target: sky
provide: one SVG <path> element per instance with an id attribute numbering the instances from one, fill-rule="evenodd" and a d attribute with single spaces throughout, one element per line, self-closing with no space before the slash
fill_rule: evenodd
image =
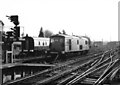
<path id="1" fill-rule="evenodd" d="M 73 35 L 71 34 L 84 36 L 85 35 L 90 37 L 92 41 L 102 41 L 100 40 L 107 41 L 114 41 L 118 40 L 118 1 L 120 0 L 0 0 L 0 20 L 2 20 L 4 22 L 5 26 L 4 30 L 9 30 L 9 27 L 14 26 L 12 22 L 10 22 L 6 16 L 6 15 L 10 16 L 11 15 L 18 15 L 21 28 L 21 32 L 24 31 L 24 33 L 29 35 L 32 36 L 38 36 L 39 34 L 40 28 L 43 27 L 43 30 L 47 30 L 47 29 L 51 31 L 55 34 L 64 29 L 68 35 Z"/>

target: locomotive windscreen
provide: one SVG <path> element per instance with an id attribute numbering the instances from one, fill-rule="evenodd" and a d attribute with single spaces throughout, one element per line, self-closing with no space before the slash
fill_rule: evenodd
<path id="1" fill-rule="evenodd" d="M 58 42 L 64 43 L 63 42 L 63 38 L 55 37 L 53 38 L 51 38 L 51 43 Z"/>
<path id="2" fill-rule="evenodd" d="M 51 37 L 50 42 L 50 50 L 56 52 L 60 52 L 64 50 L 64 37 L 60 37 L 56 36 L 58 37 Z"/>

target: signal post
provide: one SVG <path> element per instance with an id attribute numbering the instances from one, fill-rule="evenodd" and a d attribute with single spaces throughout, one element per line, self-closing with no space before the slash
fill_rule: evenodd
<path id="1" fill-rule="evenodd" d="M 13 15 L 11 16 L 7 16 L 9 20 L 10 18 L 11 23 L 12 21 L 15 26 L 13 27 L 15 28 L 9 28 L 13 31 L 9 31 L 5 34 L 7 34 L 7 38 L 6 47 L 7 45 L 6 54 L 6 61 L 4 62 L 9 63 L 13 63 L 14 62 L 13 59 L 13 42 L 18 41 L 19 41 L 20 33 L 20 26 L 17 25 L 19 25 L 18 16 L 19 15 Z"/>

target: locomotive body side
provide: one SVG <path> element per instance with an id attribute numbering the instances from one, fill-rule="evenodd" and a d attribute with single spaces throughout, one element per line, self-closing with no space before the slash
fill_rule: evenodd
<path id="1" fill-rule="evenodd" d="M 89 44 L 89 40 L 86 38 L 82 37 L 82 44 L 83 48 L 82 51 L 87 52 L 88 52 L 90 48 L 88 47 L 90 47 Z"/>
<path id="2" fill-rule="evenodd" d="M 74 52 L 79 51 L 79 46 L 77 45 L 80 45 L 76 42 L 79 41 L 79 38 L 74 36 L 66 36 L 65 39 L 65 52 Z"/>
<path id="3" fill-rule="evenodd" d="M 71 37 L 66 37 L 65 40 L 66 41 L 65 44 L 65 52 L 82 52 L 90 50 L 89 49 L 88 40 L 85 38 L 73 36 L 69 36 Z"/>

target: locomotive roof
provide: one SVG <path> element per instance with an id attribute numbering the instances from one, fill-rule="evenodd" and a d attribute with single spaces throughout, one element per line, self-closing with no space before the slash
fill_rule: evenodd
<path id="1" fill-rule="evenodd" d="M 89 41 L 90 40 L 86 37 L 82 36 L 70 35 L 60 34 L 56 34 L 51 36 L 52 37 L 66 37 L 66 38 L 70 37 L 74 38 L 78 38 Z"/>
<path id="2" fill-rule="evenodd" d="M 73 35 L 69 35 L 61 34 L 57 34 L 50 36 L 53 37 L 70 37 L 77 38 L 81 38 L 83 37 Z"/>

